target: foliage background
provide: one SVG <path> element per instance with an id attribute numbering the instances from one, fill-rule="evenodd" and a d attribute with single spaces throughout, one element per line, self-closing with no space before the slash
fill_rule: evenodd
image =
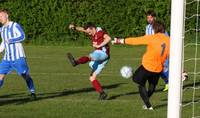
<path id="1" fill-rule="evenodd" d="M 170 21 L 170 0 L 0 0 L 0 8 L 5 8 L 10 11 L 12 20 L 20 23 L 23 27 L 26 33 L 27 39 L 30 39 L 26 41 L 38 44 L 64 44 L 73 42 L 79 44 L 83 45 L 88 44 L 89 40 L 82 40 L 86 38 L 85 34 L 75 32 L 68 29 L 68 24 L 73 22 L 74 23 L 81 26 L 88 22 L 92 22 L 106 29 L 112 37 L 116 36 L 119 37 L 136 36 L 143 35 L 145 30 L 146 22 L 146 17 L 145 13 L 150 9 L 154 9 L 157 14 L 157 18 L 163 20 L 167 26 L 167 30 L 169 31 Z M 193 27 L 195 20 L 190 22 L 188 27 Z M 190 7 L 193 9 L 194 7 Z"/>

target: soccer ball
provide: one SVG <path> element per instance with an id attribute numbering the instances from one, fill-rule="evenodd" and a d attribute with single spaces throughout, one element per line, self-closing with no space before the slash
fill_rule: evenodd
<path id="1" fill-rule="evenodd" d="M 123 66 L 120 70 L 121 76 L 126 79 L 130 78 L 130 76 L 131 78 L 133 74 L 132 70 L 133 71 L 131 67 L 129 66 Z"/>

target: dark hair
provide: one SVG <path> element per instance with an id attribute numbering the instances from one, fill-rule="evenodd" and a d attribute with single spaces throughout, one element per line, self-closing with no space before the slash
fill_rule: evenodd
<path id="1" fill-rule="evenodd" d="M 154 10 L 148 10 L 146 14 L 146 16 L 149 16 L 156 17 L 156 12 L 155 14 Z"/>
<path id="2" fill-rule="evenodd" d="M 165 33 L 165 26 L 163 22 L 161 21 L 156 20 L 153 24 L 153 29 L 155 34 L 158 33 Z"/>
<path id="3" fill-rule="evenodd" d="M 89 22 L 85 24 L 84 27 L 85 30 L 89 28 L 96 28 L 96 25 L 90 22 Z"/>
<path id="4" fill-rule="evenodd" d="M 0 12 L 3 12 L 8 14 L 9 16 L 9 11 L 6 9 L 0 9 Z"/>

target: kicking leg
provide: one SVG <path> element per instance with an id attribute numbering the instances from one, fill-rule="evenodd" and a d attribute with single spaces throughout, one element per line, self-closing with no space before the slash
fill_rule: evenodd
<path id="1" fill-rule="evenodd" d="M 79 60 L 75 60 L 71 53 L 67 53 L 67 56 L 69 60 L 73 67 L 74 66 L 81 64 L 84 64 L 90 61 L 91 60 L 90 57 L 86 56 L 83 56 L 78 59 Z"/>

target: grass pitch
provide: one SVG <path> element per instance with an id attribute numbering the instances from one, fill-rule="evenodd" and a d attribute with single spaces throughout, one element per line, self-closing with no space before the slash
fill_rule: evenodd
<path id="1" fill-rule="evenodd" d="M 147 111 L 142 109 L 143 104 L 138 92 L 137 85 L 133 83 L 131 79 L 123 79 L 118 72 L 123 65 L 127 65 L 132 66 L 135 70 L 140 64 L 141 58 L 145 50 L 145 47 L 111 47 L 111 58 L 106 67 L 98 78 L 106 92 L 108 93 L 108 100 L 102 101 L 98 101 L 98 94 L 94 91 L 88 78 L 90 73 L 90 70 L 88 64 L 72 67 L 66 58 L 66 53 L 71 52 L 76 57 L 89 54 L 93 49 L 89 47 L 76 47 L 44 46 L 26 46 L 25 49 L 27 55 L 27 59 L 30 67 L 30 72 L 35 84 L 38 99 L 34 102 L 29 100 L 28 92 L 24 81 L 21 77 L 17 76 L 15 72 L 7 76 L 5 80 L 4 85 L 0 90 L 0 118 L 167 118 L 167 92 L 162 92 L 164 85 L 164 83 L 161 78 L 154 94 L 151 98 L 151 101 L 155 110 L 153 111 Z M 191 102 L 194 94 L 195 98 L 195 116 L 200 116 L 200 91 L 198 88 L 193 95 L 193 89 L 185 89 L 183 96 L 183 103 L 184 105 Z M 182 108 L 182 118 L 192 118 L 192 104 Z M 185 50 L 185 59 L 194 57 L 194 47 L 187 47 Z M 185 64 L 185 70 L 189 71 L 193 71 L 194 61 L 187 61 Z M 190 74 L 190 79 L 184 82 L 184 88 L 193 86 L 193 76 Z M 196 86 L 200 87 L 200 76 L 197 74 L 196 82 Z M 198 60 L 197 70 L 200 71 L 200 61 Z M 198 55 L 200 54 L 200 50 L 198 50 Z"/>

